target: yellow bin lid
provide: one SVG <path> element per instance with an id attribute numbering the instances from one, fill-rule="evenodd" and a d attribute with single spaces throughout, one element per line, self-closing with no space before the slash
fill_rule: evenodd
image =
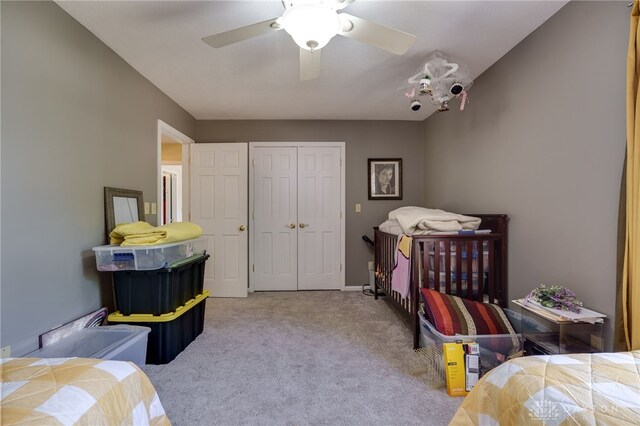
<path id="1" fill-rule="evenodd" d="M 124 315 L 117 311 L 108 316 L 108 322 L 114 322 L 137 323 L 168 322 L 173 321 L 208 297 L 210 293 L 208 290 L 204 290 L 203 293 L 188 301 L 182 306 L 176 308 L 175 312 L 172 312 L 155 316 L 152 314 L 138 314 Z"/>

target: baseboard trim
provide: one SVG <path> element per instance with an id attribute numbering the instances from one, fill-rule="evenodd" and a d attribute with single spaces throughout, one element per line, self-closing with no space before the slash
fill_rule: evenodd
<path id="1" fill-rule="evenodd" d="M 362 291 L 362 286 L 345 286 L 342 291 Z"/>

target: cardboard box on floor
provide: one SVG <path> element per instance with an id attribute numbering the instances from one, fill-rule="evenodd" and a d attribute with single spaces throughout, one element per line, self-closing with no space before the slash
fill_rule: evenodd
<path id="1" fill-rule="evenodd" d="M 479 354 L 479 345 L 476 343 L 443 343 L 446 377 L 447 391 L 450 396 L 466 396 L 477 382 L 479 378 L 480 363 Z"/>

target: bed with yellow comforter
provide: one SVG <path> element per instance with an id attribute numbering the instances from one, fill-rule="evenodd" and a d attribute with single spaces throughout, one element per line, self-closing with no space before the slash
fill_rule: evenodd
<path id="1" fill-rule="evenodd" d="M 153 386 L 146 375 L 132 362 L 79 358 L 8 358 L 0 360 L 0 367 L 2 379 L 0 414 L 1 425 L 31 424 L 38 425 L 171 425 Z"/>
<path id="2" fill-rule="evenodd" d="M 524 357 L 509 361 L 492 370 L 481 379 L 467 396 L 449 425 L 640 425 L 640 351 L 615 353 L 581 354 Z"/>

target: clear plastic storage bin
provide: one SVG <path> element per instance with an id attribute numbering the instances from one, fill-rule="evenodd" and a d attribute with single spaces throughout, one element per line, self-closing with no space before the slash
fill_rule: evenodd
<path id="1" fill-rule="evenodd" d="M 202 237 L 195 239 L 187 240 L 173 243 L 149 246 L 131 246 L 109 245 L 101 246 L 93 248 L 96 258 L 97 270 L 102 271 L 143 270 L 153 270 L 167 267 L 175 262 L 189 257 L 195 254 L 202 254 L 206 252 L 207 244 L 207 238 Z"/>
<path id="2" fill-rule="evenodd" d="M 48 358 L 64 358 L 71 357 L 94 358 L 111 360 L 130 361 L 140 366 L 144 366 L 147 354 L 147 345 L 148 335 L 151 330 L 148 326 L 116 325 L 114 326 L 102 326 L 85 328 L 69 336 L 26 355 L 27 357 Z"/>
<path id="3" fill-rule="evenodd" d="M 522 329 L 522 333 L 525 340 L 525 353 L 532 355 L 548 355 L 572 353 L 592 353 L 601 352 L 604 348 L 603 323 L 574 322 L 570 320 L 554 320 L 545 318 L 537 313 L 521 306 L 520 308 Z"/>
<path id="4" fill-rule="evenodd" d="M 420 347 L 434 347 L 437 352 L 443 354 L 443 343 L 454 343 L 460 341 L 464 343 L 477 342 L 480 347 L 480 355 L 482 372 L 483 374 L 510 358 L 522 356 L 524 339 L 521 334 L 479 335 L 460 335 L 450 336 L 444 335 L 435 329 L 433 325 L 421 315 L 419 315 L 420 323 Z M 511 322 L 514 323 L 512 313 L 507 309 L 504 310 Z"/>

